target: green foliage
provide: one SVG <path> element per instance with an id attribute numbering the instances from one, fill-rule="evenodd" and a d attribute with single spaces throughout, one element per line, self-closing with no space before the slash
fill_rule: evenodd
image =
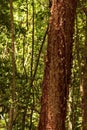
<path id="1" fill-rule="evenodd" d="M 71 78 L 70 93 L 69 106 L 70 111 L 68 116 L 69 120 L 69 121 L 71 124 L 72 129 L 74 130 L 78 130 L 82 128 L 82 94 L 81 96 L 82 92 L 81 88 L 82 82 L 83 71 L 84 59 L 84 52 L 85 36 L 85 26 L 86 18 L 84 13 L 82 9 L 84 6 L 84 5 L 81 0 L 79 3 L 78 1 L 77 12 L 75 22 L 75 31 L 74 36 L 73 53 L 73 57 L 72 74 Z"/>
<path id="2" fill-rule="evenodd" d="M 15 113 L 13 125 L 13 130 L 22 130 L 22 126 L 24 125 L 26 130 L 29 129 L 32 130 L 36 130 L 38 124 L 40 111 L 41 86 L 43 77 L 44 69 L 44 60 L 46 50 L 47 38 L 42 49 L 40 56 L 39 54 L 42 44 L 45 32 L 48 25 L 49 18 L 50 14 L 49 7 L 49 1 L 47 0 L 36 0 L 32 1 L 34 0 L 25 0 L 27 1 L 21 0 L 13 0 L 13 6 L 14 22 L 15 44 L 15 51 L 16 73 L 16 85 L 15 92 L 16 98 L 14 103 L 15 109 Z M 10 29 L 11 31 L 10 18 L 10 4 L 8 0 L 1 0 L 0 3 L 0 129 L 7 128 L 9 117 L 9 112 L 12 102 L 12 78 L 13 72 L 12 63 L 12 59 L 11 55 L 12 51 L 11 38 L 11 34 Z M 85 30 L 85 15 L 82 9 L 85 4 L 83 4 L 81 0 L 80 2 L 78 2 L 76 21 L 75 19 L 75 32 L 74 36 L 73 55 L 73 60 L 72 73 L 70 89 L 69 101 L 70 109 L 68 112 L 67 117 L 67 122 L 71 122 L 72 128 L 74 130 L 79 130 L 81 127 L 82 116 L 81 109 L 81 100 L 80 85 L 81 77 L 83 73 L 82 69 L 84 64 L 83 58 L 84 52 Z M 37 66 L 38 58 L 39 60 L 38 68 L 35 66 Z M 34 39 L 34 48 L 32 48 L 33 41 Z M 31 66 L 32 57 L 33 59 L 33 63 Z M 34 34 L 33 31 L 33 25 L 34 27 Z M 36 71 L 36 75 L 34 76 L 35 71 Z M 31 124 L 32 125 L 31 129 L 30 128 Z M 34 19 L 34 24 L 33 21 L 33 17 Z M 32 54 L 32 50 L 33 52 L 33 57 Z M 67 123 L 67 127 L 68 127 L 68 123 Z M 33 11 L 34 8 L 34 13 Z M 25 122 L 24 120 L 25 117 Z"/>
<path id="3" fill-rule="evenodd" d="M 0 26 L 4 25 L 5 26 L 9 29 L 10 29 L 10 18 L 9 20 L 10 16 L 9 6 L 9 2 L 6 0 L 2 1 L 4 0 L 1 0 L 0 3 L 0 19 L 1 17 L 0 22 Z"/>
<path id="4" fill-rule="evenodd" d="M 39 57 L 39 52 L 43 39 L 46 29 L 48 25 L 49 14 L 48 1 L 34 1 L 34 4 L 32 0 L 31 1 L 25 0 L 27 1 L 19 0 L 14 0 L 13 3 L 14 24 L 15 40 L 15 52 L 16 72 L 16 86 L 15 91 L 16 97 L 14 105 L 15 109 L 14 119 L 13 124 L 13 130 L 21 130 L 22 128 L 23 123 L 25 128 L 25 129 L 29 129 L 31 124 L 32 124 L 31 130 L 36 130 L 38 123 L 40 107 L 41 87 L 42 77 L 43 79 L 44 55 L 44 47 L 42 52 L 41 57 Z M 9 116 L 9 112 L 12 102 L 12 78 L 13 72 L 12 63 L 12 59 L 11 55 L 12 51 L 11 38 L 11 34 L 10 29 L 11 31 L 10 18 L 10 4 L 9 2 L 5 0 L 1 0 L 0 5 L 0 11 L 1 9 L 0 15 L 1 19 L 0 20 L 0 68 L 0 129 L 2 129 L 2 127 L 6 129 L 8 124 Z M 33 26 L 32 21 L 34 16 L 34 39 L 33 62 L 33 66 L 31 65 L 32 53 L 32 32 Z M 32 67 L 32 72 L 33 75 L 34 73 L 37 62 L 38 57 L 40 58 L 36 75 L 35 76 L 32 85 L 31 84 L 32 80 L 31 73 L 31 68 Z M 24 117 L 25 115 L 25 122 L 22 122 Z M 34 15 L 33 12 L 33 5 L 34 7 Z"/>

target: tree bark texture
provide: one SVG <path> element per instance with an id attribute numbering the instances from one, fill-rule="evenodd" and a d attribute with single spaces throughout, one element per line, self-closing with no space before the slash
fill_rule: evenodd
<path id="1" fill-rule="evenodd" d="M 71 72 L 72 50 L 73 36 L 74 28 L 73 30 L 74 24 L 74 19 L 76 7 L 76 1 L 74 0 L 52 0 L 51 13 L 50 19 L 49 22 L 48 39 L 47 54 L 45 66 L 43 83 L 42 85 L 42 89 L 41 108 L 40 120 L 39 123 L 38 130 L 65 130 L 65 120 L 66 116 L 67 100 L 68 96 L 69 86 Z"/>
<path id="2" fill-rule="evenodd" d="M 85 36 L 85 40 L 84 53 L 84 63 L 83 76 L 82 82 L 83 90 L 82 97 L 83 95 L 82 100 L 82 130 L 87 130 L 87 8 L 85 9 L 84 10 L 84 11 L 86 15 L 86 27 Z"/>

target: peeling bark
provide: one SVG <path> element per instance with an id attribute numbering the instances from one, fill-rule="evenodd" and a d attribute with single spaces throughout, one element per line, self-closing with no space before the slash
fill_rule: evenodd
<path id="1" fill-rule="evenodd" d="M 67 102 L 69 87 L 71 71 L 72 57 L 72 50 L 73 36 L 74 28 L 73 30 L 74 24 L 74 20 L 76 5 L 76 1 L 74 0 L 68 1 L 70 0 L 52 0 L 51 13 L 50 19 L 49 21 L 48 40 L 47 52 L 47 56 L 45 65 L 44 76 L 42 87 L 41 109 L 41 111 L 39 125 L 38 130 L 65 130 L 65 124 L 66 114 Z"/>

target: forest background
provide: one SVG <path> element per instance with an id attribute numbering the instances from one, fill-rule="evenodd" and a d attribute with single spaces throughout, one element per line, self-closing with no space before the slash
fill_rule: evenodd
<path id="1" fill-rule="evenodd" d="M 9 123 L 12 125 L 13 130 L 36 130 L 38 125 L 40 112 L 41 100 L 41 89 L 44 71 L 44 64 L 47 59 L 46 58 L 47 37 L 48 27 L 50 12 L 50 4 L 48 0 L 12 0 L 14 1 L 1 0 L 0 3 L 0 129 L 3 130 L 7 129 Z M 73 49 L 73 58 L 72 69 L 71 82 L 69 90 L 68 113 L 67 111 L 66 125 L 67 129 L 71 130 L 80 130 L 82 126 L 82 81 L 84 61 L 84 50 L 86 30 L 86 20 L 87 18 L 83 8 L 86 7 L 87 3 L 86 1 L 78 0 L 77 5 L 76 13 L 74 30 L 75 30 L 73 38 L 74 38 Z M 13 3 L 13 8 L 12 6 Z"/>

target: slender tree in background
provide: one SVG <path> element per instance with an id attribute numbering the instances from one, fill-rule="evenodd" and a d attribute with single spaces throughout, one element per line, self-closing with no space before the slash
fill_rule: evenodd
<path id="1" fill-rule="evenodd" d="M 84 49 L 85 47 L 84 52 L 84 64 L 83 77 L 83 84 L 82 82 L 83 89 L 83 93 L 82 106 L 82 113 L 83 111 L 82 115 L 83 113 L 82 118 L 82 130 L 87 130 L 87 8 L 82 9 L 84 10 L 86 17 L 86 25 L 85 30 L 86 28 L 85 35 L 85 44 Z"/>
<path id="2" fill-rule="evenodd" d="M 35 14 L 34 8 L 35 10 L 34 3 L 35 5 L 34 0 L 32 0 L 32 49 L 31 62 L 31 75 L 30 73 L 31 77 L 31 79 L 30 83 L 31 81 L 30 85 L 31 89 L 30 87 L 31 91 L 31 94 L 33 90 L 32 98 L 33 98 L 31 109 L 30 117 L 30 121 L 29 130 L 32 130 L 32 121 L 33 115 L 33 111 L 32 107 L 34 106 L 34 97 L 33 84 L 33 69 L 34 65 L 33 67 L 34 63 L 34 46 L 35 40 L 34 42 L 35 31 L 35 27 L 34 29 L 35 25 L 34 26 L 35 22 L 34 23 L 35 18 L 34 16 L 35 16 L 34 12 Z"/>
<path id="3" fill-rule="evenodd" d="M 65 124 L 66 114 L 67 102 L 69 87 L 71 71 L 72 57 L 72 49 L 74 26 L 74 19 L 76 7 L 76 1 L 70 0 L 72 1 L 66 0 L 52 0 L 51 13 L 49 24 L 48 37 L 47 55 L 45 63 L 46 64 L 45 66 L 44 77 L 42 87 L 42 92 L 41 107 L 41 111 L 39 125 L 38 129 L 41 130 L 49 130 L 47 129 L 54 130 L 65 130 Z"/>
<path id="4" fill-rule="evenodd" d="M 14 39 L 14 26 L 13 13 L 13 4 L 12 6 L 13 2 L 14 1 L 10 0 L 10 14 L 11 20 L 10 18 L 11 22 L 11 39 L 12 45 L 11 44 L 12 48 L 11 52 L 12 50 L 11 56 L 12 54 L 12 66 L 13 72 L 12 76 L 13 74 L 12 78 L 12 82 L 11 91 L 12 95 L 11 96 L 12 100 L 9 114 L 9 119 L 8 126 L 8 130 L 12 130 L 13 123 L 14 113 L 14 107 L 15 103 L 14 105 L 15 101 L 15 89 L 16 85 L 15 76 L 15 68 L 16 70 L 15 61 L 15 52 Z"/>
<path id="5" fill-rule="evenodd" d="M 72 130 L 75 130 L 78 126 L 78 130 L 80 128 L 82 124 L 81 123 L 81 117 L 82 113 L 81 106 L 81 97 L 80 88 L 82 84 L 82 62 L 83 64 L 82 52 L 80 48 L 81 48 L 81 45 L 83 45 L 83 42 L 80 41 L 81 37 L 80 39 L 79 30 L 80 32 L 79 25 L 79 21 L 78 17 L 79 15 L 77 14 L 80 13 L 79 10 L 80 3 L 78 1 L 77 7 L 77 11 L 78 13 L 76 13 L 75 22 L 75 30 L 74 37 L 73 52 L 73 62 L 72 75 L 70 87 L 70 91 L 69 95 L 72 95 L 68 98 L 70 98 L 70 103 L 69 101 L 71 110 L 70 114 L 70 118 L 69 122 L 70 120 L 69 124 L 71 122 L 70 126 Z M 75 71 L 76 69 L 77 71 L 77 72 Z"/>

